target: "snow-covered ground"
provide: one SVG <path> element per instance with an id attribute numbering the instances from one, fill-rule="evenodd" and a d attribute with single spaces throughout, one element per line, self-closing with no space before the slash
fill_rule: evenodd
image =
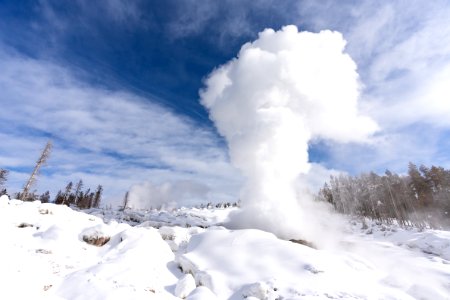
<path id="1" fill-rule="evenodd" d="M 346 235 L 335 249 L 316 249 L 300 244 L 279 239 L 271 233 L 253 229 L 241 230 L 229 230 L 221 225 L 227 218 L 228 213 L 237 208 L 223 209 L 182 209 L 171 211 L 131 211 L 91 210 L 88 214 L 63 206 L 11 200 L 4 196 L 0 200 L 1 253 L 0 258 L 0 299 L 205 299 L 388 299 L 450 299 L 450 232 L 442 231 L 403 229 L 396 226 L 386 226 L 367 221 L 367 227 L 358 221 L 349 222 Z M 90 245 L 86 241 L 107 242 L 102 246 Z"/>

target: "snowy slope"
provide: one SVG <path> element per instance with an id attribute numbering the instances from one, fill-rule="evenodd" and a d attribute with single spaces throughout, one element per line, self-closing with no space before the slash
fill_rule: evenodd
<path id="1" fill-rule="evenodd" d="M 31 203 L 16 201 L 6 201 L 2 198 L 0 206 L 0 226 L 2 233 L 1 278 L 8 279 L 8 284 L 0 290 L 0 299 L 36 299 L 42 297 L 69 299 L 144 299 L 153 297 L 155 299 L 174 299 L 173 290 L 181 273 L 173 263 L 174 255 L 156 229 L 137 228 L 115 222 L 106 225 L 100 218 L 74 211 L 67 207 L 50 204 Z M 112 239 L 101 248 L 83 242 L 83 234 L 109 235 Z"/>
<path id="2" fill-rule="evenodd" d="M 18 201 L 0 197 L 0 225 L 2 236 L 2 254 L 0 258 L 0 275 L 6 283 L 0 289 L 0 299 L 206 299 L 450 299 L 450 233 L 445 231 L 429 231 L 405 230 L 394 226 L 388 227 L 371 222 L 363 229 L 359 222 L 348 223 L 349 233 L 338 248 L 321 250 L 279 239 L 272 234 L 258 230 L 229 230 L 219 225 L 226 220 L 229 209 L 202 210 L 196 209 L 181 209 L 168 212 L 154 211 L 125 211 L 92 210 L 89 215 L 63 206 Z M 84 240 L 100 237 L 111 238 L 101 247 L 87 244 Z"/>

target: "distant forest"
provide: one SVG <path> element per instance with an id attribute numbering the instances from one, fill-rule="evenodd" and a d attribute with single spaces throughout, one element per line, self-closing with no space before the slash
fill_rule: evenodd
<path id="1" fill-rule="evenodd" d="M 373 172 L 356 176 L 345 175 L 331 176 L 329 182 L 326 182 L 317 195 L 317 200 L 329 202 L 339 213 L 349 215 L 367 217 L 385 223 L 391 224 L 395 222 L 402 226 L 412 226 L 420 228 L 450 228 L 450 170 L 435 166 L 427 167 L 423 165 L 419 167 L 409 162 L 407 175 L 399 175 L 388 170 L 382 176 Z M 17 192 L 13 197 L 27 201 L 39 200 L 43 202 L 51 202 L 73 206 L 83 209 L 95 207 L 100 207 L 103 188 L 100 184 L 94 192 L 89 189 L 83 189 L 83 183 L 81 179 L 75 186 L 70 181 L 64 189 L 59 191 L 52 202 L 48 191 L 40 195 L 33 193 L 22 194 Z M 0 168 L 0 195 L 7 194 L 7 190 L 4 186 L 9 171 Z"/>
<path id="2" fill-rule="evenodd" d="M 54 202 L 52 203 L 77 207 L 81 209 L 98 208 L 100 205 L 103 192 L 103 188 L 100 184 L 95 191 L 91 191 L 91 188 L 83 189 L 84 185 L 82 180 L 79 180 L 75 187 L 71 181 L 66 186 L 64 190 L 59 190 L 57 194 L 53 200 L 51 200 L 50 192 L 47 191 L 40 195 L 35 192 L 30 192 L 26 193 L 22 192 L 15 193 L 13 197 L 24 201 L 33 201 L 38 200 L 43 203 Z M 7 179 L 8 171 L 0 168 L 0 196 L 9 194 L 4 186 Z"/>
<path id="3" fill-rule="evenodd" d="M 342 175 L 330 177 L 330 181 L 325 184 L 318 194 L 318 200 L 331 203 L 338 212 L 348 215 L 362 216 L 377 220 L 384 223 L 391 223 L 396 222 L 402 226 L 413 226 L 421 228 L 450 228 L 450 170 L 435 166 L 427 167 L 423 165 L 419 167 L 412 163 L 408 164 L 408 174 L 403 176 L 394 173 L 387 170 L 384 175 L 378 175 L 373 172 L 356 176 Z"/>

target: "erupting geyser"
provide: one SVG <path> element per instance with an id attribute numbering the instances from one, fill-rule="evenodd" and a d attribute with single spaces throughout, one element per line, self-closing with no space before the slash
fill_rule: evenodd
<path id="1" fill-rule="evenodd" d="M 205 81 L 205 88 L 200 92 L 201 102 L 208 110 L 219 132 L 227 140 L 231 163 L 242 172 L 246 179 L 241 195 L 242 209 L 232 220 L 233 226 L 247 228 L 252 227 L 270 231 L 284 238 L 299 237 L 314 240 L 322 226 L 315 216 L 320 211 L 312 211 L 312 204 L 308 196 L 299 194 L 296 188 L 298 176 L 309 172 L 308 143 L 312 138 L 331 139 L 340 142 L 363 141 L 378 128 L 370 118 L 358 114 L 357 103 L 360 88 L 354 61 L 343 52 L 346 42 L 339 32 L 323 31 L 319 33 L 299 32 L 296 26 L 287 26 L 278 31 L 267 29 L 260 33 L 256 41 L 243 45 L 237 57 L 212 72 Z"/>

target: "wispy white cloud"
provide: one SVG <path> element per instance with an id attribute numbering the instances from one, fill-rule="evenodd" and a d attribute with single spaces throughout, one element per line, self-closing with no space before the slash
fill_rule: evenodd
<path id="1" fill-rule="evenodd" d="M 102 0 L 94 2 L 86 0 L 74 0 L 64 3 L 77 12 L 81 16 L 85 17 L 91 15 L 97 15 L 101 11 L 103 18 L 106 18 L 111 21 L 127 27 L 146 24 L 148 19 L 144 17 L 144 11 L 142 8 L 145 2 L 141 0 Z M 56 9 L 61 4 L 60 1 L 46 0 L 39 0 L 36 4 L 36 8 L 47 22 L 55 27 L 54 29 L 61 32 L 69 29 L 74 24 L 70 24 L 70 20 L 66 19 L 64 14 L 60 14 Z M 78 21 L 83 21 L 83 19 L 79 17 Z M 83 26 L 88 24 L 76 24 Z"/>
<path id="2" fill-rule="evenodd" d="M 180 0 L 175 2 L 172 18 L 169 19 L 166 28 L 170 36 L 175 39 L 201 35 L 206 32 L 213 33 L 210 37 L 214 43 L 218 43 L 222 46 L 222 50 L 229 50 L 229 43 L 234 41 L 243 37 L 247 38 L 256 37 L 256 34 L 271 25 L 266 25 L 279 21 L 284 18 L 287 19 L 285 25 L 291 24 L 294 19 L 295 15 L 291 14 L 290 7 L 295 1 L 286 1 L 281 4 L 277 1 L 271 0 L 250 0 L 236 1 L 232 0 L 212 1 Z"/>
<path id="3" fill-rule="evenodd" d="M 376 120 L 381 129 L 371 146 L 357 147 L 353 145 L 339 145 L 329 149 L 330 157 L 324 157 L 324 163 L 345 166 L 354 171 L 366 171 L 369 167 L 378 170 L 391 167 L 396 170 L 404 169 L 407 161 L 413 161 L 440 164 L 450 168 L 448 160 L 441 155 L 444 146 L 442 139 L 450 135 L 450 103 L 448 99 L 450 82 L 450 7 L 447 0 L 430 1 L 426 2 L 397 0 L 388 2 L 372 1 L 340 1 L 328 0 L 322 1 L 304 0 L 293 2 L 261 1 L 254 5 L 247 3 L 237 6 L 225 1 L 205 5 L 201 2 L 184 1 L 178 8 L 181 17 L 174 18 L 171 25 L 175 35 L 186 36 L 200 34 L 212 26 L 220 27 L 221 35 L 228 37 L 248 37 L 263 29 L 253 18 L 267 9 L 273 12 L 272 17 L 276 19 L 275 23 L 287 24 L 294 23 L 302 30 L 318 31 L 327 29 L 341 31 L 347 43 L 346 50 L 357 63 L 361 82 L 363 86 L 360 107 L 366 113 Z M 346 160 L 343 154 L 353 157 L 358 153 L 362 154 L 363 160 L 353 159 L 353 163 L 337 161 L 337 157 Z M 233 12 L 231 19 L 227 19 L 228 14 L 219 14 L 224 7 Z M 423 143 L 431 137 L 436 137 L 433 142 Z M 283 12 L 283 17 L 278 19 L 280 12 Z"/>
<path id="4" fill-rule="evenodd" d="M 63 188 L 68 181 L 82 179 L 94 188 L 96 184 L 103 184 L 107 195 L 121 197 L 132 184 L 148 180 L 158 183 L 163 183 L 167 181 L 187 179 L 200 182 L 207 186 L 219 181 L 227 182 L 228 191 L 224 188 L 217 190 L 215 197 L 234 197 L 232 186 L 236 185 L 238 181 L 233 182 L 234 171 L 228 164 L 226 154 L 215 134 L 207 128 L 197 125 L 191 120 L 175 114 L 171 110 L 156 104 L 150 99 L 144 99 L 127 92 L 103 89 L 78 80 L 66 69 L 53 63 L 21 56 L 4 48 L 0 53 L 0 88 L 3 92 L 0 97 L 2 126 L 0 132 L 3 145 L 8 145 L 0 150 L 0 160 L 2 167 L 14 169 L 10 176 L 11 189 L 17 190 L 27 171 L 31 171 L 32 167 L 47 139 L 52 139 L 55 145 L 49 163 L 37 187 L 39 191 Z"/>
<path id="5" fill-rule="evenodd" d="M 450 137 L 450 101 L 448 97 L 450 84 L 450 7 L 447 1 L 391 1 L 387 2 L 371 1 L 348 2 L 326 1 L 312 1 L 306 0 L 298 3 L 298 12 L 301 22 L 316 30 L 327 29 L 334 29 L 342 32 L 348 43 L 346 49 L 357 63 L 363 86 L 361 108 L 376 120 L 381 130 L 371 147 L 360 147 L 353 145 L 330 145 L 327 164 L 358 171 L 378 170 L 392 168 L 397 171 L 405 168 L 408 161 L 430 164 L 439 164 L 450 168 L 450 160 L 441 154 L 446 145 L 443 141 Z"/>

